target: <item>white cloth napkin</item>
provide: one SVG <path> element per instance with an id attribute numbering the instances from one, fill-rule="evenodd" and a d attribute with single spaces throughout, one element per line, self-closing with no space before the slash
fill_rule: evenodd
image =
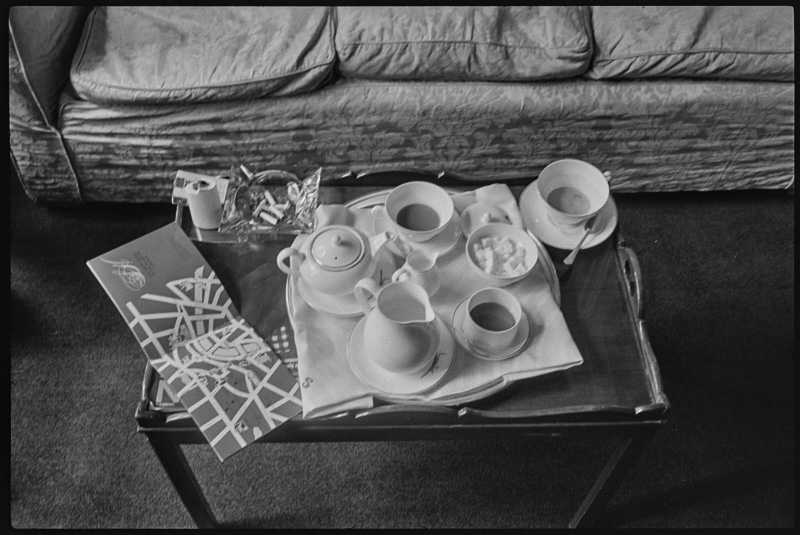
<path id="1" fill-rule="evenodd" d="M 287 299 L 298 355 L 298 372 L 301 385 L 304 417 L 322 416 L 348 410 L 372 408 L 376 399 L 400 402 L 426 402 L 445 405 L 480 397 L 489 392 L 493 392 L 514 381 L 569 368 L 581 364 L 583 359 L 573 340 L 547 281 L 544 264 L 538 261 L 531 274 L 524 279 L 505 288 L 518 298 L 531 324 L 531 341 L 521 353 L 507 360 L 489 361 L 475 358 L 457 343 L 452 365 L 444 380 L 432 390 L 415 396 L 398 396 L 382 393 L 360 381 L 350 368 L 347 356 L 347 343 L 351 332 L 364 316 L 349 318 L 336 317 L 314 309 L 301 298 L 295 277 L 290 277 L 287 286 Z M 471 294 L 488 285 L 469 264 L 464 252 L 465 240 L 463 236 L 454 250 L 436 260 L 442 281 L 440 289 L 430 300 L 434 310 L 452 332 L 453 315 L 458 305 Z M 512 224 L 523 227 L 516 201 L 506 184 L 494 184 L 472 191 L 451 196 L 459 213 L 475 202 L 494 204 L 506 212 Z M 317 228 L 331 224 L 350 224 L 370 235 L 374 234 L 374 216 L 369 209 L 348 209 L 341 205 L 320 205 L 317 211 Z M 307 236 L 298 236 L 293 246 L 298 247 Z M 404 260 L 397 258 L 395 263 L 398 268 Z"/>

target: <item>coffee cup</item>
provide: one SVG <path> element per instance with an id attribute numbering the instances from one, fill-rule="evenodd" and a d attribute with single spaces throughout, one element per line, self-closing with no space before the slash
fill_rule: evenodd
<path id="1" fill-rule="evenodd" d="M 509 292 L 500 288 L 492 288 L 479 289 L 468 298 L 461 328 L 462 333 L 472 347 L 484 353 L 499 353 L 509 348 L 517 335 L 524 313 L 518 300 Z"/>
<path id="2" fill-rule="evenodd" d="M 455 210 L 453 202 L 449 194 L 439 186 L 425 181 L 411 181 L 396 187 L 389 193 L 383 206 L 375 208 L 385 212 L 389 225 L 401 238 L 414 242 L 423 242 L 429 240 L 441 232 L 451 220 Z"/>
<path id="3" fill-rule="evenodd" d="M 598 213 L 608 200 L 610 189 L 607 176 L 594 166 L 584 161 L 573 159 L 562 159 L 549 164 L 540 174 L 536 182 L 536 186 L 546 207 L 546 215 L 553 224 L 562 228 L 571 229 L 578 227 L 589 218 Z"/>

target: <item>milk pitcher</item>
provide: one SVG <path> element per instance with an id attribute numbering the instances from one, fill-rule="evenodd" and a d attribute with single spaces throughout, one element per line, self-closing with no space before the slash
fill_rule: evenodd
<path id="1" fill-rule="evenodd" d="M 438 347 L 440 334 L 438 329 L 436 315 L 430 303 L 427 292 L 419 285 L 410 281 L 392 282 L 382 287 L 371 278 L 364 278 L 355 285 L 354 293 L 357 301 L 366 314 L 364 330 L 364 347 L 375 363 L 386 370 L 394 373 L 413 374 L 430 365 Z"/>

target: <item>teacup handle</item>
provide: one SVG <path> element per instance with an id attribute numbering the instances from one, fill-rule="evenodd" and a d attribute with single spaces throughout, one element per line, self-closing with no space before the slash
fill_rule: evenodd
<path id="1" fill-rule="evenodd" d="M 407 268 L 401 267 L 393 273 L 391 278 L 392 282 L 395 282 L 407 280 L 411 277 L 411 274 Z"/>
<path id="2" fill-rule="evenodd" d="M 371 278 L 363 278 L 354 286 L 354 294 L 357 302 L 364 312 L 365 314 L 369 314 L 373 307 L 370 303 L 370 298 L 376 297 L 381 288 L 377 281 Z"/>
<path id="3" fill-rule="evenodd" d="M 299 269 L 293 268 L 285 262 L 285 260 L 295 256 L 298 260 L 298 265 L 305 260 L 305 255 L 301 252 L 293 247 L 282 249 L 277 257 L 277 264 L 280 270 L 289 275 L 293 275 L 297 277 L 302 277 Z"/>
<path id="4" fill-rule="evenodd" d="M 394 232 L 388 232 L 390 235 L 388 240 L 394 243 L 401 256 L 405 257 L 410 253 L 412 249 L 400 235 Z M 375 218 L 382 217 L 389 219 L 388 212 L 385 205 L 376 205 L 371 208 L 371 212 Z"/>

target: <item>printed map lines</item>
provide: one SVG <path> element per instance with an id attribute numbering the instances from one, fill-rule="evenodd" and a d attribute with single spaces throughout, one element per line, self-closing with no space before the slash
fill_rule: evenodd
<path id="1" fill-rule="evenodd" d="M 170 384 L 177 380 L 182 380 L 184 384 L 177 394 L 182 400 L 195 387 L 203 393 L 202 398 L 186 409 L 191 413 L 196 413 L 207 404 L 213 409 L 214 416 L 199 426 L 213 446 L 229 434 L 243 447 L 248 444 L 237 428 L 254 403 L 270 430 L 288 419 L 273 411 L 289 402 L 301 407 L 303 402 L 296 395 L 299 390 L 297 383 L 293 383 L 289 392 L 275 386 L 270 382 L 276 372 L 282 369 L 282 364 L 263 340 L 245 320 L 240 318 L 225 327 L 189 343 L 158 360 L 154 365 Z M 215 397 L 221 389 L 241 400 L 234 415 L 229 416 Z M 237 373 L 244 378 L 244 389 L 234 388 L 226 378 L 233 373 Z M 266 406 L 262 397 L 266 390 L 278 395 L 278 400 Z M 205 384 L 208 376 L 218 381 L 212 390 Z M 257 439 L 263 432 L 259 428 L 252 431 Z M 270 360 L 271 366 L 263 365 L 262 360 Z M 259 371 L 264 375 L 259 379 L 254 370 Z M 204 369 L 198 364 L 208 365 L 212 369 Z"/>
<path id="2" fill-rule="evenodd" d="M 277 426 L 302 412 L 302 403 L 296 376 L 280 360 L 268 343 L 241 317 L 222 283 L 204 257 L 177 223 L 171 223 L 158 230 L 86 262 L 117 307 L 145 353 L 151 366 L 159 375 L 159 385 L 164 384 L 188 413 L 218 456 L 223 461 Z M 118 259 L 109 262 L 105 257 Z M 182 417 L 187 413 L 175 412 Z"/>
<path id="3" fill-rule="evenodd" d="M 204 266 L 195 269 L 193 277 L 186 277 L 167 282 L 165 286 L 174 296 L 166 296 L 148 293 L 140 298 L 173 306 L 172 310 L 148 313 L 140 313 L 131 301 L 125 304 L 133 317 L 128 326 L 132 329 L 138 325 L 144 330 L 147 336 L 141 342 L 143 346 L 152 345 L 156 348 L 158 356 L 167 354 L 160 340 L 164 337 L 169 337 L 170 349 L 183 340 L 197 337 L 213 330 L 217 321 L 224 325 L 229 323 L 236 318 L 231 310 L 232 303 L 220 281 L 212 270 L 206 278 L 202 274 Z M 149 324 L 162 319 L 175 319 L 172 326 L 155 332 Z M 194 290 L 191 298 L 185 291 Z M 217 287 L 212 296 L 213 286 Z M 182 326 L 187 331 L 182 334 Z M 194 308 L 194 313 L 190 312 Z"/>

